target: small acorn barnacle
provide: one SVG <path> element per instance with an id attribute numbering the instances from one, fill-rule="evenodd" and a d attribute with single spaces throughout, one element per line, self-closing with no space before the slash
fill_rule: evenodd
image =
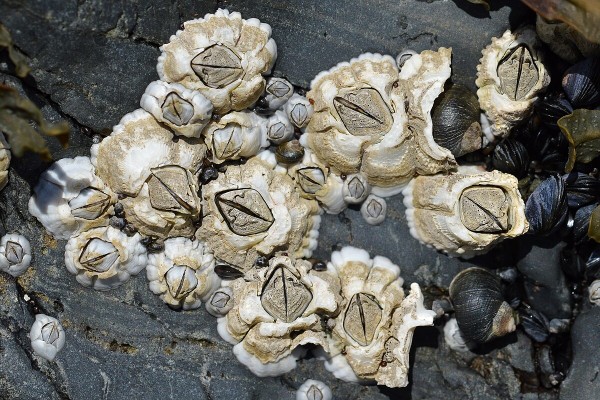
<path id="1" fill-rule="evenodd" d="M 205 304 L 205 307 L 209 313 L 215 317 L 224 317 L 231 309 L 234 305 L 233 292 L 231 288 L 227 286 L 220 288 L 216 290 Z"/>
<path id="2" fill-rule="evenodd" d="M 15 233 L 11 233 L 3 236 L 0 240 L 0 271 L 3 271 L 15 277 L 22 275 L 30 265 L 32 256 L 29 240 L 25 236 Z"/>
<path id="3" fill-rule="evenodd" d="M 268 109 L 272 111 L 278 110 L 291 98 L 294 93 L 294 88 L 290 82 L 282 78 L 272 77 L 267 80 L 264 95 L 264 101 Z"/>
<path id="4" fill-rule="evenodd" d="M 253 18 L 246 20 L 238 13 L 220 9 L 213 14 L 207 14 L 202 18 L 185 22 L 183 30 L 178 31 L 169 42 L 161 47 L 162 53 L 158 61 L 157 70 L 161 80 L 171 83 L 179 83 L 187 88 L 199 91 L 212 103 L 217 114 L 224 114 L 232 110 L 242 110 L 254 104 L 263 92 L 265 85 L 264 74 L 269 73 L 275 61 L 277 54 L 276 42 L 271 38 L 271 26 Z"/>
<path id="5" fill-rule="evenodd" d="M 57 319 L 43 314 L 37 314 L 35 321 L 32 326 L 29 335 L 32 347 L 35 353 L 41 357 L 49 361 L 54 361 L 57 354 L 64 346 L 65 342 L 65 333 L 63 327 Z"/>
<path id="6" fill-rule="evenodd" d="M 296 393 L 296 400 L 331 400 L 333 397 L 331 389 L 327 385 L 320 381 L 311 379 L 308 379 L 299 387 Z"/>
<path id="7" fill-rule="evenodd" d="M 362 217 L 366 220 L 365 221 L 371 225 L 377 225 L 381 224 L 384 220 L 386 215 L 387 209 L 387 205 L 386 200 L 382 198 L 374 195 L 369 195 L 362 204 L 360 209 Z"/>

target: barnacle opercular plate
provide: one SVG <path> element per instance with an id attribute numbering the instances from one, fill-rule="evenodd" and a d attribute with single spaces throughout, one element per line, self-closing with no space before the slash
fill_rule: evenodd
<path id="1" fill-rule="evenodd" d="M 146 271 L 147 277 L 150 282 L 150 288 L 152 292 L 160 296 L 163 301 L 174 308 L 182 308 L 186 310 L 197 308 L 210 297 L 220 284 L 220 280 L 213 270 L 215 263 L 212 253 L 207 250 L 205 245 L 199 241 L 192 241 L 186 238 L 176 237 L 165 240 L 163 251 L 149 255 Z"/>
<path id="2" fill-rule="evenodd" d="M 405 299 L 402 287 L 403 280 L 399 275 L 400 269 L 387 258 L 378 256 L 371 259 L 366 251 L 349 246 L 333 253 L 327 269 L 338 273 L 341 283 L 342 302 L 340 304 L 340 314 L 336 317 L 330 347 L 331 353 L 325 367 L 338 378 L 351 381 L 362 380 L 374 380 L 378 383 L 391 387 L 402 387 L 408 385 L 409 354 L 414 327 L 432 325 L 435 313 L 423 307 L 423 297 L 417 283 L 412 284 L 410 293 Z"/>
<path id="3" fill-rule="evenodd" d="M 349 175 L 361 173 L 372 187 L 375 194 L 386 195 L 397 193 L 415 174 L 431 174 L 452 169 L 456 164 L 450 151 L 436 144 L 432 136 L 432 125 L 430 113 L 434 100 L 443 90 L 443 84 L 450 75 L 451 49 L 441 48 L 437 51 L 425 51 L 409 58 L 399 72 L 395 62 L 391 57 L 377 54 L 364 54 L 357 58 L 340 64 L 328 71 L 322 72 L 311 82 L 311 91 L 306 95 L 314 105 L 314 115 L 306 128 L 305 143 L 321 161 L 339 174 Z"/>
<path id="4" fill-rule="evenodd" d="M 146 267 L 147 259 L 146 249 L 141 242 L 141 237 L 138 233 L 129 238 L 125 233 L 109 226 L 91 229 L 69 239 L 65 248 L 65 264 L 69 272 L 75 275 L 78 282 L 85 286 L 92 287 L 97 290 L 108 290 L 119 286 L 128 280 L 133 275 L 137 274 Z"/>
<path id="5" fill-rule="evenodd" d="M 476 83 L 479 88 L 477 92 L 481 109 L 484 110 L 490 122 L 491 135 L 486 131 L 489 141 L 495 137 L 506 137 L 512 128 L 531 113 L 533 105 L 538 96 L 548 85 L 550 81 L 549 75 L 541 61 L 540 43 L 533 28 L 527 27 L 514 32 L 507 31 L 499 38 L 493 38 L 492 43 L 482 51 L 483 56 L 477 68 L 477 76 Z"/>
<path id="6" fill-rule="evenodd" d="M 219 332 L 224 339 L 235 344 L 234 351 L 239 360 L 259 376 L 267 376 L 278 375 L 294 368 L 302 345 L 310 343 L 328 348 L 328 342 L 320 320 L 324 316 L 332 316 L 337 312 L 339 299 L 339 285 L 337 277 L 330 271 L 315 271 L 307 260 L 298 260 L 279 253 L 269 261 L 268 267 L 250 270 L 244 278 L 239 278 L 229 284 L 234 300 L 234 306 L 224 317 L 219 319 Z"/>
<path id="7" fill-rule="evenodd" d="M 38 219 L 53 236 L 58 239 L 66 239 L 90 228 L 108 225 L 110 206 L 116 202 L 116 196 L 100 178 L 95 175 L 94 168 L 88 157 L 77 157 L 72 159 L 66 157 L 56 162 L 42 174 L 38 183 L 34 188 L 34 193 L 29 202 L 29 212 Z"/>
<path id="8" fill-rule="evenodd" d="M 161 47 L 162 53 L 158 61 L 157 70 L 161 80 L 171 83 L 179 83 L 190 89 L 198 90 L 213 103 L 215 113 L 224 114 L 231 110 L 241 110 L 255 103 L 265 88 L 265 80 L 262 75 L 270 72 L 277 55 L 276 43 L 270 38 L 271 32 L 270 26 L 254 18 L 246 20 L 242 19 L 240 13 L 220 9 L 214 14 L 207 14 L 202 18 L 184 22 L 184 29 L 177 32 L 168 43 Z"/>
<path id="9" fill-rule="evenodd" d="M 457 173 L 449 175 L 421 176 L 414 179 L 403 191 L 407 219 L 411 234 L 420 241 L 452 256 L 468 257 L 486 252 L 495 244 L 506 238 L 516 237 L 526 232 L 529 226 L 524 213 L 524 204 L 518 189 L 518 181 L 514 176 L 497 171 L 487 172 L 475 167 L 459 167 Z"/>
<path id="10" fill-rule="evenodd" d="M 11 156 L 10 147 L 1 131 L 0 133 L 0 191 L 4 188 L 7 183 L 8 179 L 8 172 Z"/>
<path id="11" fill-rule="evenodd" d="M 286 248 L 291 255 L 299 257 L 309 256 L 315 247 L 320 219 L 318 205 L 315 201 L 302 198 L 298 195 L 293 181 L 280 169 L 276 167 L 276 162 L 272 153 L 264 152 L 257 157 L 251 158 L 246 164 L 239 166 L 231 166 L 215 180 L 204 186 L 202 194 L 206 205 L 202 225 L 196 232 L 196 236 L 207 243 L 218 259 L 244 270 L 252 266 L 258 255 L 269 255 L 277 249 Z"/>

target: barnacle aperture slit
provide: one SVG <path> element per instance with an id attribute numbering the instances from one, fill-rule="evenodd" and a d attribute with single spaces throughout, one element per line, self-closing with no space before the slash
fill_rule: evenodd
<path id="1" fill-rule="evenodd" d="M 374 338 L 375 332 L 382 318 L 382 309 L 380 305 L 377 301 L 374 296 L 366 293 L 357 293 L 351 298 L 346 311 L 343 323 L 344 328 L 348 335 L 362 346 L 366 346 L 370 344 Z"/>
<path id="2" fill-rule="evenodd" d="M 87 242 L 82 251 L 79 258 L 79 263 L 88 270 L 91 271 L 100 273 L 108 271 L 113 265 L 119 257 L 119 253 L 113 244 L 110 243 L 98 238 L 93 238 Z"/>
<path id="3" fill-rule="evenodd" d="M 212 88 L 222 88 L 230 84 L 239 78 L 243 73 L 243 69 L 241 65 L 241 61 L 238 55 L 234 51 L 223 45 L 215 44 L 205 49 L 197 55 L 191 61 L 191 67 L 196 74 L 205 85 Z"/>
<path id="4" fill-rule="evenodd" d="M 351 91 L 341 96 L 336 96 L 333 100 L 334 106 L 347 130 L 352 134 L 357 136 L 382 134 L 390 130 L 393 122 L 393 118 L 388 107 L 378 91 L 372 88 L 363 88 Z"/>
<path id="5" fill-rule="evenodd" d="M 161 107 L 163 112 L 163 117 L 167 120 L 176 125 L 181 126 L 186 124 L 190 121 L 194 114 L 194 106 L 175 92 L 170 92 L 166 97 Z"/>
<path id="6" fill-rule="evenodd" d="M 44 325 L 43 326 L 41 330 L 41 337 L 43 341 L 49 344 L 53 344 L 55 342 L 59 339 L 60 333 L 58 327 L 58 325 L 54 322 L 49 322 Z"/>
<path id="7" fill-rule="evenodd" d="M 243 188 L 241 189 L 232 189 L 218 193 L 215 197 L 215 201 L 218 209 L 231 231 L 238 235 L 245 236 L 252 235 L 264 232 L 268 230 L 274 222 L 274 218 L 270 209 L 259 192 L 250 188 Z"/>
<path id="8" fill-rule="evenodd" d="M 509 217 L 509 212 L 510 202 L 505 191 L 498 187 L 486 186 L 480 186 L 467 189 L 462 193 L 460 201 L 461 214 L 461 220 L 467 229 L 474 232 L 485 233 L 500 233 L 509 231 L 511 228 Z"/>
<path id="9" fill-rule="evenodd" d="M 539 80 L 539 72 L 530 49 L 526 45 L 522 44 L 508 50 L 498 64 L 497 71 L 502 92 L 506 94 L 513 100 L 521 100 L 529 93 Z"/>
<path id="10" fill-rule="evenodd" d="M 186 214 L 192 214 L 196 212 L 199 207 L 192 190 L 188 175 L 185 169 L 175 165 L 171 165 L 152 169 L 148 183 L 150 202 L 153 208 L 159 210 L 180 212 Z"/>
<path id="11" fill-rule="evenodd" d="M 111 198 L 109 195 L 98 189 L 93 187 L 88 187 L 81 190 L 77 196 L 69 201 L 69 205 L 71 209 L 71 214 L 75 217 L 89 220 L 93 220 L 99 217 L 106 212 L 106 211 L 111 204 Z"/>
<path id="12" fill-rule="evenodd" d="M 313 297 L 312 293 L 300 279 L 296 276 L 283 265 L 279 265 L 273 271 L 264 285 L 260 299 L 263 307 L 273 318 L 281 320 L 287 323 L 292 322 L 302 315 L 310 303 Z"/>
<path id="13" fill-rule="evenodd" d="M 12 241 L 7 241 L 5 249 L 5 256 L 8 261 L 12 264 L 17 264 L 22 262 L 24 256 L 24 252 L 23 247 L 19 243 Z"/>

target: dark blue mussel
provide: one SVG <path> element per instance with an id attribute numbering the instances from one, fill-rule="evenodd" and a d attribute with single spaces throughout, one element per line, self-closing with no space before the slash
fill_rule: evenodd
<path id="1" fill-rule="evenodd" d="M 591 109 L 600 104 L 600 57 L 590 57 L 572 66 L 566 71 L 562 81 L 563 90 L 574 109 L 583 108 Z"/>
<path id="2" fill-rule="evenodd" d="M 543 124 L 550 128 L 559 129 L 556 122 L 562 117 L 571 114 L 573 111 L 573 107 L 562 93 L 558 95 L 547 95 L 542 101 L 536 105 L 536 110 Z"/>
<path id="3" fill-rule="evenodd" d="M 568 218 L 568 206 L 564 180 L 559 175 L 553 175 L 540 183 L 527 200 L 525 210 L 525 214 L 530 226 L 529 233 L 543 235 L 549 235 L 564 226 Z"/>
<path id="4" fill-rule="evenodd" d="M 516 129 L 514 133 L 514 138 L 522 143 L 526 148 L 530 158 L 530 161 L 535 163 L 540 168 L 549 171 L 563 172 L 565 164 L 567 160 L 568 148 L 568 141 L 559 129 L 552 129 L 545 126 L 536 126 L 532 118 L 529 123 L 523 125 Z"/>
<path id="5" fill-rule="evenodd" d="M 498 144 L 494 150 L 492 157 L 492 163 L 494 168 L 503 172 L 511 174 L 520 179 L 525 176 L 529 168 L 529 156 L 527 150 L 523 144 L 517 140 L 509 137 Z"/>
<path id="6" fill-rule="evenodd" d="M 589 238 L 587 234 L 590 221 L 590 218 L 592 213 L 599 204 L 595 203 L 593 204 L 587 205 L 579 208 L 575 213 L 573 221 L 573 234 L 574 240 L 576 245 L 579 245 L 587 241 Z"/>
<path id="7" fill-rule="evenodd" d="M 587 280 L 590 281 L 600 279 L 600 245 L 597 245 L 591 253 L 588 258 L 585 264 L 585 275 Z"/>
<path id="8" fill-rule="evenodd" d="M 572 208 L 578 208 L 596 202 L 600 199 L 600 180 L 592 176 L 583 173 L 573 172 L 562 176 L 566 186 L 568 205 Z"/>
<path id="9" fill-rule="evenodd" d="M 545 342 L 549 336 L 549 320 L 544 314 L 529 307 L 525 306 L 519 309 L 519 315 L 522 327 L 528 336 L 530 337 L 535 341 L 539 343 Z"/>

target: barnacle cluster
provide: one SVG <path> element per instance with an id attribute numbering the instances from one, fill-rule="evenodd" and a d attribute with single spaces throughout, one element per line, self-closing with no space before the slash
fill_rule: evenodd
<path id="1" fill-rule="evenodd" d="M 409 351 L 415 327 L 432 324 L 435 313 L 425 308 L 419 286 L 413 282 L 406 297 L 399 267 L 385 257 L 370 257 L 366 251 L 348 246 L 332 254 L 330 263 L 308 261 L 317 245 L 321 212 L 340 213 L 349 205 L 358 205 L 366 222 L 375 225 L 384 222 L 387 206 L 384 198 L 403 191 L 411 233 L 421 241 L 451 255 L 468 256 L 484 252 L 503 239 L 525 233 L 528 226 L 515 177 L 496 171 L 488 173 L 475 167 L 459 167 L 454 158 L 481 147 L 483 140 L 476 105 L 446 141 L 433 126 L 453 126 L 444 115 L 434 122 L 431 112 L 450 75 L 451 49 L 405 53 L 400 58 L 368 53 L 318 74 L 305 98 L 285 78 L 267 77 L 278 53 L 268 25 L 223 9 L 187 23 L 162 49 L 157 68 L 160 80 L 150 83 L 140 101 L 141 108 L 124 116 L 109 136 L 91 146 L 91 156 L 59 160 L 42 175 L 29 202 L 29 210 L 55 238 L 66 239 L 65 265 L 81 284 L 101 291 L 117 287 L 145 269 L 151 291 L 172 308 L 188 310 L 197 308 L 204 302 L 208 312 L 217 317 L 219 334 L 230 343 L 237 358 L 259 376 L 277 375 L 293 369 L 310 348 L 318 347 L 327 367 L 339 378 L 351 381 L 372 381 L 395 388 L 408 385 Z M 512 79 L 509 65 L 538 61 L 525 45 L 508 48 L 499 62 L 500 86 L 510 100 L 533 99 L 541 85 Z M 325 389 L 313 384 L 307 390 L 326 399 Z M 447 107 L 462 106 L 454 97 Z M 532 67 L 542 77 L 543 72 L 537 64 Z"/>

